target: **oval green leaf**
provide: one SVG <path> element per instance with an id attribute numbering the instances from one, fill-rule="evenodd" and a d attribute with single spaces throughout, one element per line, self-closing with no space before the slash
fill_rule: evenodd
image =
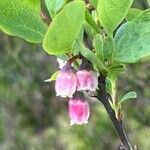
<path id="1" fill-rule="evenodd" d="M 134 63 L 145 57 L 150 56 L 150 8 L 142 13 L 136 18 L 122 25 L 117 32 L 116 36 L 115 37 L 115 54 L 114 59 L 119 62 L 126 63 Z"/>
<path id="2" fill-rule="evenodd" d="M 46 52 L 50 54 L 59 54 L 70 53 L 75 40 L 77 38 L 80 31 L 82 27 L 83 22 L 85 18 L 85 5 L 83 2 L 79 1 L 75 1 L 67 4 L 61 12 L 55 17 L 50 26 L 48 30 L 44 39 L 43 47 Z"/>
<path id="3" fill-rule="evenodd" d="M 40 2 L 35 0 L 29 1 L 31 0 L 22 0 L 24 1 L 18 0 L 1 0 L 0 3 L 0 29 L 4 31 L 5 33 L 23 38 L 28 41 L 34 43 L 39 43 L 43 41 L 44 36 L 46 32 L 47 27 L 46 26 L 42 21 L 40 14 Z"/>
<path id="4" fill-rule="evenodd" d="M 121 100 L 119 101 L 118 105 L 120 105 L 124 102 L 130 99 L 136 98 L 137 96 L 136 92 L 132 91 L 129 92 L 123 96 Z"/>
<path id="5" fill-rule="evenodd" d="M 103 47 L 103 43 L 102 36 L 99 34 L 98 34 L 94 37 L 93 44 L 95 48 L 95 52 L 97 56 L 97 58 L 101 60 L 103 63 L 104 61 L 104 56 Z"/>
<path id="6" fill-rule="evenodd" d="M 103 44 L 104 58 L 106 60 L 110 60 L 113 53 L 114 48 L 114 44 L 113 41 L 114 43 L 113 39 L 108 36 L 104 38 L 103 43 L 105 44 Z"/>
<path id="7" fill-rule="evenodd" d="M 104 27 L 108 34 L 112 36 L 112 34 L 114 30 L 121 22 L 125 17 L 133 1 L 134 0 L 99 0 L 98 3 L 97 7 L 98 15 L 99 20 L 102 26 Z"/>

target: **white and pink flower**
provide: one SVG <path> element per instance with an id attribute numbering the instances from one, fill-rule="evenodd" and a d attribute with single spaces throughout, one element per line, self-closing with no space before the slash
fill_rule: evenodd
<path id="1" fill-rule="evenodd" d="M 95 91 L 98 85 L 98 78 L 95 72 L 91 70 L 90 71 L 86 70 L 80 70 L 76 73 L 77 81 L 77 90 L 80 91 L 87 90 L 91 91 Z"/>
<path id="2" fill-rule="evenodd" d="M 79 125 L 86 124 L 88 123 L 89 115 L 90 117 L 90 112 L 89 103 L 86 101 L 82 100 L 78 98 L 76 99 L 70 99 L 69 102 L 69 115 L 71 120 L 70 123 L 72 125 L 77 124 Z"/>
<path id="3" fill-rule="evenodd" d="M 76 90 L 77 84 L 77 79 L 74 71 L 70 65 L 68 64 L 66 64 L 62 69 L 59 74 L 58 74 L 56 79 L 55 86 L 56 95 L 58 96 L 65 97 L 63 98 L 68 97 L 70 97 L 71 98 Z"/>

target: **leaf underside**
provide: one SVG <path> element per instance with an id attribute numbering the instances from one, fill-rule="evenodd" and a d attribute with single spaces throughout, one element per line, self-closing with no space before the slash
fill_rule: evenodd
<path id="1" fill-rule="evenodd" d="M 116 36 L 115 37 L 115 46 L 116 44 L 115 58 L 113 58 L 119 62 L 128 63 L 133 63 L 138 61 L 144 57 L 146 57 L 150 55 L 150 8 L 142 13 L 136 18 L 122 25 L 117 32 Z"/>

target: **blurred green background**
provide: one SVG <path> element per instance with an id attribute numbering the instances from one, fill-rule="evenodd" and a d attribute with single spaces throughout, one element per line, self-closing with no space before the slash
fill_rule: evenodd
<path id="1" fill-rule="evenodd" d="M 0 33 L 0 150 L 116 150 L 119 148 L 120 142 L 104 109 L 101 103 L 97 102 L 91 102 L 91 116 L 87 125 L 79 126 L 70 126 L 67 107 L 67 101 L 55 96 L 54 83 L 44 83 L 44 80 L 50 77 L 51 74 L 57 70 L 58 66 L 56 62 L 56 58 L 48 55 L 43 51 L 41 45 L 37 45 L 31 44 L 19 38 L 9 36 L 1 32 Z M 127 71 L 120 76 L 118 83 L 118 91 L 120 95 L 128 91 L 132 90 L 136 91 L 138 95 L 137 99 L 129 102 L 123 106 L 123 118 L 128 135 L 133 144 L 137 145 L 139 150 L 150 150 L 150 63 L 144 62 L 127 66 Z M 144 9 L 148 6 L 144 0 L 139 0 L 134 3 L 136 7 Z"/>

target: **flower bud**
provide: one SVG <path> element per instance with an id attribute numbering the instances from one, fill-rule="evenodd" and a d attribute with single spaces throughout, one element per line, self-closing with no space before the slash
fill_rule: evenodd
<path id="1" fill-rule="evenodd" d="M 80 100 L 82 99 L 76 98 L 78 99 L 70 99 L 69 102 L 69 115 L 71 120 L 70 124 L 72 125 L 76 124 L 80 125 L 88 123 L 88 120 L 90 113 L 89 103 L 86 101 Z"/>
<path id="2" fill-rule="evenodd" d="M 96 87 L 97 89 L 98 83 L 98 78 L 95 72 L 91 70 L 90 71 L 86 70 L 80 70 L 76 73 L 77 79 L 77 90 L 79 91 L 86 90 L 95 91 Z"/>
<path id="3" fill-rule="evenodd" d="M 58 75 L 57 76 L 55 86 L 56 95 L 59 96 L 63 97 L 67 97 L 67 96 L 71 98 L 74 93 L 76 90 L 77 83 L 77 79 L 75 74 L 72 68 L 69 64 L 66 64 L 62 69 Z"/>

